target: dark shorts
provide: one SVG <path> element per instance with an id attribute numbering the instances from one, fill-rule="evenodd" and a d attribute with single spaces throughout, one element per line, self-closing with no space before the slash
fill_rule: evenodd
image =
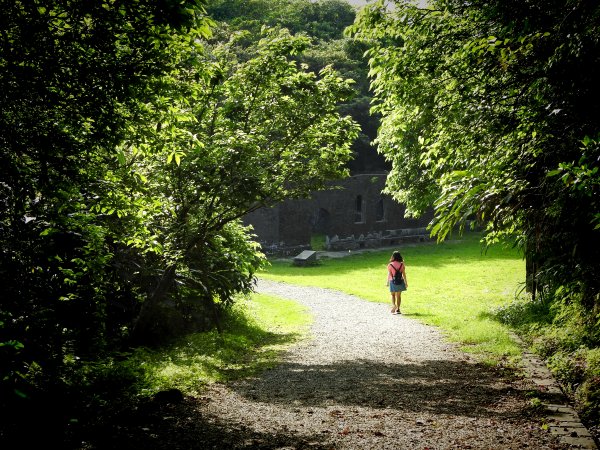
<path id="1" fill-rule="evenodd" d="M 390 292 L 399 292 L 406 291 L 406 287 L 404 282 L 403 281 L 400 285 L 396 285 L 393 281 L 390 281 L 389 285 L 390 289 Z"/>

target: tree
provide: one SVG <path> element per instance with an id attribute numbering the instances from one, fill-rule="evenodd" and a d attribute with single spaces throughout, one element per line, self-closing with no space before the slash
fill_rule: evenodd
<path id="1" fill-rule="evenodd" d="M 355 38 L 369 43 L 371 83 L 375 93 L 374 110 L 383 116 L 378 138 L 379 149 L 394 166 L 387 180 L 387 192 L 408 205 L 408 213 L 417 215 L 432 203 L 436 209 L 431 229 L 440 241 L 455 229 L 473 220 L 485 227 L 487 244 L 508 236 L 526 252 L 528 287 L 534 300 L 554 301 L 557 321 L 571 320 L 569 326 L 578 327 L 578 344 L 591 349 L 599 344 L 598 311 L 600 307 L 600 278 L 597 271 L 600 260 L 599 184 L 600 90 L 597 81 L 600 69 L 600 7 L 592 1 L 481 1 L 434 0 L 426 10 L 406 1 L 396 1 L 389 10 L 382 1 L 365 7 L 350 31 Z"/>
<path id="2" fill-rule="evenodd" d="M 368 114 L 372 96 L 369 89 L 366 59 L 363 54 L 366 49 L 364 44 L 343 36 L 344 29 L 355 21 L 356 9 L 346 1 L 332 0 L 312 2 L 308 0 L 289 0 L 240 2 L 236 0 L 220 0 L 209 3 L 208 10 L 212 17 L 219 21 L 214 40 L 225 41 L 233 34 L 237 35 L 236 43 L 239 49 L 261 39 L 260 30 L 263 26 L 286 28 L 293 34 L 309 36 L 312 44 L 297 58 L 308 65 L 309 70 L 317 72 L 327 66 L 332 66 L 342 77 L 354 80 L 355 95 L 340 104 L 340 114 L 350 115 L 361 125 L 361 132 L 353 144 L 353 158 L 347 163 L 351 172 L 387 170 L 388 165 L 376 151 L 372 143 L 376 136 L 379 120 L 377 116 Z"/>
<path id="3" fill-rule="evenodd" d="M 582 242 L 597 242 L 597 160 L 598 86 L 593 80 L 597 73 L 598 49 L 598 8 L 589 2 L 565 2 L 555 2 L 549 5 L 535 2 L 480 2 L 436 1 L 428 10 L 399 1 L 390 13 L 382 2 L 366 7 L 351 33 L 372 43 L 369 51 L 372 82 L 376 97 L 374 110 L 382 114 L 383 120 L 378 139 L 380 151 L 393 163 L 386 190 L 407 205 L 409 213 L 418 214 L 434 202 L 436 213 L 432 230 L 441 240 L 456 226 L 474 218 L 487 227 L 489 242 L 503 234 L 513 235 L 527 250 L 527 256 L 548 270 L 566 265 L 577 270 L 566 279 L 581 281 L 592 290 L 585 295 L 590 308 L 597 300 L 598 284 L 593 280 L 598 253 Z M 581 212 L 572 217 L 573 207 Z M 575 172 L 582 174 L 585 180 L 577 178 Z M 589 190 L 576 185 L 583 182 Z"/>
<path id="4" fill-rule="evenodd" d="M 206 17 L 201 1 L 61 2 L 48 1 L 12 3 L 2 10 L 0 146 L 0 272 L 2 276 L 0 322 L 0 405 L 7 414 L 2 431 L 19 434 L 19 428 L 10 424 L 45 424 L 49 430 L 60 431 L 73 395 L 92 382 L 95 364 L 136 342 L 162 343 L 172 335 L 213 326 L 219 305 L 231 305 L 234 295 L 250 291 L 255 270 L 265 261 L 248 230 L 237 219 L 254 208 L 321 188 L 329 177 L 343 176 L 350 145 L 356 134 L 355 123 L 337 113 L 336 106 L 349 92 L 348 83 L 329 68 L 318 74 L 305 71 L 293 58 L 307 43 L 286 34 L 269 34 L 259 47 L 247 49 L 248 58 L 238 61 L 227 45 L 211 47 L 207 42 L 213 22 Z M 169 315 L 157 322 L 157 310 Z"/>
<path id="5" fill-rule="evenodd" d="M 133 126 L 142 121 L 140 102 L 157 96 L 145 90 L 149 81 L 179 64 L 172 48 L 179 46 L 194 47 L 196 38 L 208 33 L 201 2 L 144 1 L 124 2 L 49 1 L 11 2 L 2 9 L 0 62 L 3 68 L 0 78 L 2 109 L 0 116 L 0 204 L 0 236 L 2 280 L 0 330 L 3 402 L 32 395 L 35 386 L 43 393 L 58 384 L 68 355 L 96 354 L 119 336 L 124 317 L 137 297 L 135 290 L 123 282 L 118 243 L 136 231 L 117 220 L 117 207 L 107 205 L 125 197 L 127 190 L 112 175 L 118 156 L 115 149 Z"/>
<path id="6" fill-rule="evenodd" d="M 307 197 L 313 191 L 325 188 L 328 181 L 348 175 L 345 166 L 351 155 L 350 146 L 357 134 L 357 127 L 350 117 L 342 117 L 337 110 L 338 103 L 351 94 L 350 80 L 344 80 L 328 66 L 318 73 L 306 71 L 295 59 L 309 44 L 306 38 L 292 36 L 286 31 L 265 30 L 262 41 L 244 51 L 244 59 L 237 60 L 238 50 L 235 37 L 230 43 L 218 44 L 205 55 L 200 55 L 180 81 L 187 94 L 167 100 L 169 115 L 160 118 L 161 127 L 171 130 L 164 138 L 161 152 L 153 155 L 150 164 L 143 169 L 146 178 L 154 177 L 155 196 L 168 206 L 168 213 L 161 216 L 156 225 L 161 231 L 160 246 L 174 256 L 161 271 L 160 286 L 145 302 L 137 329 L 146 337 L 153 324 L 165 323 L 161 308 L 166 297 L 181 289 L 170 289 L 178 278 L 188 297 L 201 299 L 210 311 L 215 309 L 214 298 L 221 305 L 230 303 L 234 292 L 250 292 L 254 272 L 260 267 L 260 261 L 249 256 L 258 249 L 234 245 L 222 246 L 219 242 L 236 234 L 231 232 L 241 217 L 261 207 L 271 206 L 287 198 Z M 133 163 L 141 151 L 131 144 L 129 157 Z M 193 67 L 202 67 L 208 76 L 196 73 Z M 239 257 L 243 247 L 246 257 Z M 236 242 L 244 242 L 240 234 Z"/>
<path id="7" fill-rule="evenodd" d="M 255 0 L 251 1 L 229 0 L 214 0 L 208 6 L 208 11 L 215 20 L 229 24 L 235 30 L 245 30 L 250 31 L 258 35 L 263 26 L 289 29 L 292 34 L 304 33 L 316 39 L 326 41 L 339 38 L 347 26 L 353 23 L 355 16 L 355 8 L 347 2 L 342 0 L 321 0 L 314 2 L 306 0 Z"/>
<path id="8" fill-rule="evenodd" d="M 347 38 L 342 38 L 324 42 L 319 42 L 308 49 L 302 57 L 302 61 L 308 64 L 310 70 L 316 70 L 329 65 L 333 67 L 344 77 L 351 78 L 354 82 L 355 95 L 340 105 L 340 113 L 350 115 L 361 125 L 361 133 L 353 145 L 353 157 L 347 165 L 352 173 L 363 172 L 376 172 L 388 167 L 371 142 L 376 138 L 379 125 L 379 115 L 369 113 L 372 96 L 369 89 L 367 61 L 363 54 L 366 49 L 365 45 L 360 42 Z"/>

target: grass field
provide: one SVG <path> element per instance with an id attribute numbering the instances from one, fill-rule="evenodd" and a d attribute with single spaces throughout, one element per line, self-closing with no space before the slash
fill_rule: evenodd
<path id="1" fill-rule="evenodd" d="M 490 318 L 490 311 L 511 301 L 521 289 L 525 276 L 525 262 L 516 250 L 504 246 L 492 247 L 483 253 L 479 234 L 469 233 L 461 239 L 440 244 L 429 243 L 398 248 L 405 259 L 409 289 L 402 295 L 402 312 L 407 316 L 438 327 L 445 331 L 451 340 L 461 343 L 465 350 L 480 354 L 491 362 L 520 355 L 520 349 L 511 339 L 507 328 Z M 317 286 L 339 290 L 371 301 L 391 303 L 386 285 L 386 269 L 392 250 L 385 250 L 352 254 L 346 257 L 321 259 L 319 265 L 310 267 L 299 267 L 292 265 L 290 261 L 274 260 L 269 268 L 258 275 L 263 278 L 301 285 Z"/>

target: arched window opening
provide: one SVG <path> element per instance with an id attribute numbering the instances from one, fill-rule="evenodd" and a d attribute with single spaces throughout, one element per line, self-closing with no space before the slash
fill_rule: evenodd
<path id="1" fill-rule="evenodd" d="M 314 212 L 311 225 L 312 225 L 312 232 L 318 234 L 328 234 L 330 226 L 330 214 L 327 210 L 323 208 L 319 208 L 318 210 Z"/>
<path id="2" fill-rule="evenodd" d="M 357 195 L 356 199 L 355 210 L 355 223 L 364 223 L 364 203 L 363 199 L 361 195 Z"/>
<path id="3" fill-rule="evenodd" d="M 375 219 L 378 222 L 383 222 L 386 220 L 385 213 L 384 202 L 383 198 L 380 198 L 376 204 Z"/>

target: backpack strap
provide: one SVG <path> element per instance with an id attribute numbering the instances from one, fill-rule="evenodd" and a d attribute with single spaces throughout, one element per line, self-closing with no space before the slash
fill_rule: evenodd
<path id="1" fill-rule="evenodd" d="M 387 264 L 390 266 L 391 266 L 394 271 L 394 273 L 395 273 L 402 270 L 402 268 L 404 264 L 403 262 L 400 262 L 400 268 L 398 269 L 395 268 L 392 263 Z"/>

